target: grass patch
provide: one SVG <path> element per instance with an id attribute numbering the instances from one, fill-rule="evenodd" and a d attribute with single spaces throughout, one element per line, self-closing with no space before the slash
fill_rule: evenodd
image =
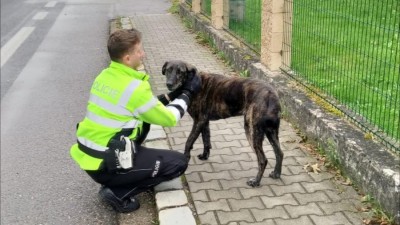
<path id="1" fill-rule="evenodd" d="M 230 6 L 231 12 L 229 16 L 229 22 L 228 29 L 232 32 L 246 43 L 251 47 L 257 52 L 260 52 L 261 48 L 261 6 L 262 0 L 238 0 L 235 1 L 230 1 Z"/>
<path id="2" fill-rule="evenodd" d="M 205 15 L 209 17 L 211 17 L 211 0 L 201 0 L 201 12 Z"/>
<path id="3" fill-rule="evenodd" d="M 179 0 L 171 0 L 172 4 L 171 6 L 168 10 L 168 12 L 174 14 L 178 14 L 179 12 Z"/>
<path id="4" fill-rule="evenodd" d="M 377 133 L 383 132 L 390 138 L 400 141 L 400 77 L 399 73 L 400 45 L 399 39 L 400 7 L 398 0 L 390 0 L 384 3 L 371 0 L 357 0 L 353 1 L 337 0 L 322 2 L 301 0 L 293 3 L 292 48 L 291 68 L 311 86 L 317 87 L 321 91 L 334 98 L 353 112 L 361 117 L 363 121 L 374 125 Z"/>
<path id="5" fill-rule="evenodd" d="M 115 27 L 112 27 L 112 29 L 116 29 L 115 30 L 111 30 L 111 32 L 113 32 L 116 30 L 121 29 L 122 29 L 122 24 L 121 20 L 122 18 L 123 17 L 120 16 L 116 17 L 117 18 L 111 20 L 111 23 L 113 23 Z"/>
<path id="6" fill-rule="evenodd" d="M 215 44 L 213 40 L 210 36 L 203 32 L 197 32 L 195 38 L 199 44 L 200 44 L 209 48 L 212 53 L 227 66 L 231 66 L 231 62 L 230 61 L 224 52 L 219 50 Z M 247 71 L 247 73 L 247 78 L 249 75 Z"/>
<path id="7" fill-rule="evenodd" d="M 240 77 L 248 78 L 250 75 L 249 70 L 246 69 L 246 70 L 241 71 L 239 74 Z"/>
<path id="8" fill-rule="evenodd" d="M 230 12 L 228 29 L 233 33 L 240 39 L 253 48 L 256 52 L 260 52 L 261 46 L 261 0 L 230 0 L 229 3 Z M 211 17 L 211 0 L 201 0 L 201 11 L 205 16 Z"/>
<path id="9" fill-rule="evenodd" d="M 197 32 L 195 38 L 199 44 L 206 46 L 208 46 L 212 48 L 214 47 L 214 44 L 211 38 L 205 33 L 201 32 Z"/>
<path id="10" fill-rule="evenodd" d="M 192 21 L 191 20 L 184 17 L 183 16 L 182 20 L 185 27 L 191 32 L 193 32 L 193 28 L 194 26 Z"/>
<path id="11" fill-rule="evenodd" d="M 395 218 L 392 216 L 385 213 L 381 206 L 373 197 L 369 195 L 366 195 L 362 197 L 362 202 L 364 203 L 365 207 L 366 208 L 361 209 L 361 211 L 366 210 L 370 210 L 372 213 L 372 218 L 370 219 L 365 219 L 363 220 L 364 224 L 373 225 L 377 224 L 378 225 L 384 224 L 385 225 L 395 225 Z"/>
<path id="12" fill-rule="evenodd" d="M 224 52 L 220 51 L 217 52 L 217 57 L 224 62 L 224 63 L 229 65 L 230 63 L 229 59 L 228 58 Z"/>

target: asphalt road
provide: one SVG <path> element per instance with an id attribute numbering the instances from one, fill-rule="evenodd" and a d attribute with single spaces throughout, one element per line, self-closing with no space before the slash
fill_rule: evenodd
<path id="1" fill-rule="evenodd" d="M 116 17 L 147 13 L 151 14 L 164 13 L 171 3 L 167 0 L 70 0 L 66 1 L 38 0 L 15 0 L 11 1 L 1 0 L 1 165 L 1 224 L 117 224 L 116 214 L 99 201 L 97 194 L 99 185 L 93 182 L 74 162 L 69 155 L 69 148 L 75 141 L 75 126 L 84 116 L 89 90 L 94 77 L 110 62 L 105 48 L 109 30 L 109 20 Z"/>

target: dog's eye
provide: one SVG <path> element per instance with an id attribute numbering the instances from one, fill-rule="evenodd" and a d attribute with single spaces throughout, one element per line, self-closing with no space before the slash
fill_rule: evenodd
<path id="1" fill-rule="evenodd" d="M 186 72 L 187 71 L 183 68 L 178 68 L 178 72 L 181 74 Z"/>

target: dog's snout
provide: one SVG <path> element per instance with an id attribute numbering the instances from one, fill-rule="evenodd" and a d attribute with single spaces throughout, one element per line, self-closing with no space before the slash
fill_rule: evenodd
<path id="1" fill-rule="evenodd" d="M 168 89 L 169 89 L 173 87 L 173 84 L 171 83 L 167 83 L 166 85 Z"/>

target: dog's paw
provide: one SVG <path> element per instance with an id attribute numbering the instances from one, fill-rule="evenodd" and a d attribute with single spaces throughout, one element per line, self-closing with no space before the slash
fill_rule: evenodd
<path id="1" fill-rule="evenodd" d="M 247 183 L 248 185 L 252 187 L 256 187 L 260 186 L 260 182 L 258 180 L 257 182 L 255 178 L 252 178 L 248 180 Z"/>
<path id="2" fill-rule="evenodd" d="M 208 156 L 210 155 L 206 154 L 202 153 L 204 154 L 199 154 L 198 157 L 198 159 L 202 160 L 206 160 L 210 157 Z"/>
<path id="3" fill-rule="evenodd" d="M 277 172 L 273 171 L 269 174 L 269 178 L 270 177 L 274 179 L 279 179 L 281 174 Z"/>

